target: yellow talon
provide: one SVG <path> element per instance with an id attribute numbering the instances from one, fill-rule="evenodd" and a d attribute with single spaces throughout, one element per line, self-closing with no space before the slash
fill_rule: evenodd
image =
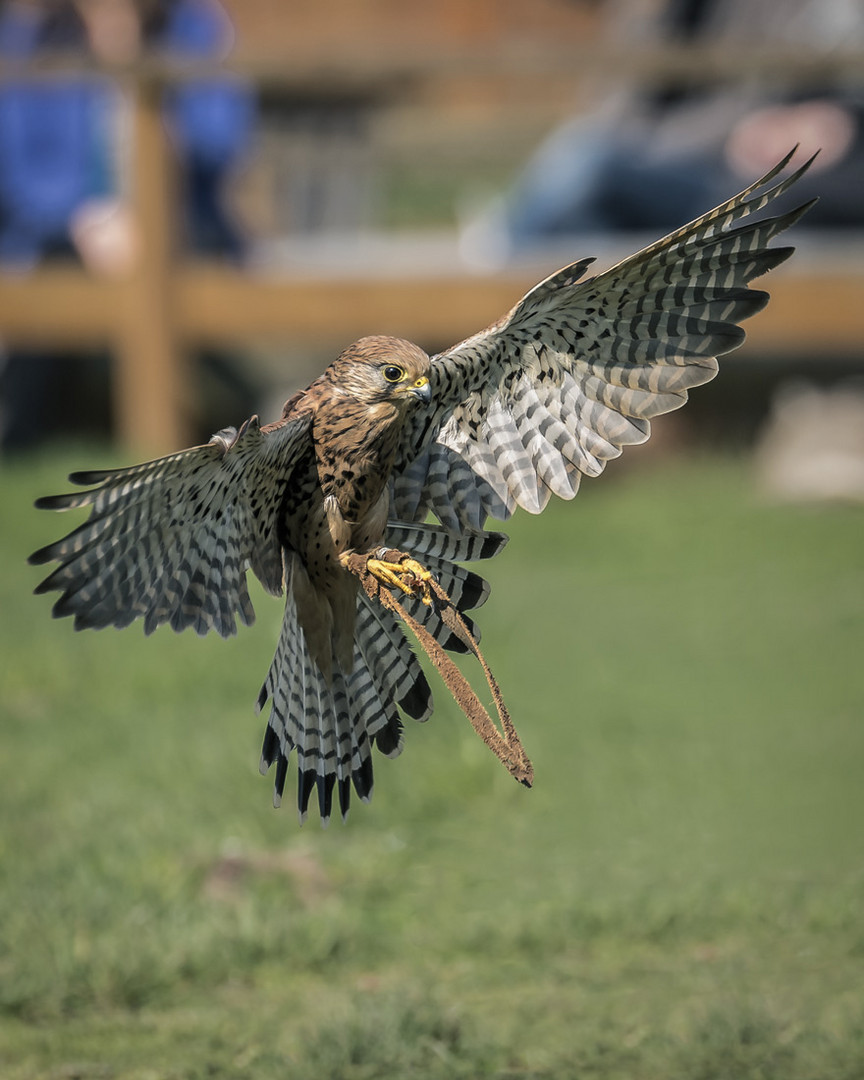
<path id="1" fill-rule="evenodd" d="M 422 602 L 428 606 L 432 605 L 432 595 L 429 583 L 432 579 L 432 574 L 414 559 L 407 557 L 399 562 L 390 562 L 381 559 L 371 558 L 367 561 L 367 569 L 385 585 L 398 588 L 406 594 L 412 596 L 419 595 Z"/>

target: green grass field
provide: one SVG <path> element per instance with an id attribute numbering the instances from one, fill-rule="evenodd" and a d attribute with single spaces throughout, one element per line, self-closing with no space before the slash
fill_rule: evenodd
<path id="1" fill-rule="evenodd" d="M 40 573 L 24 564 L 27 552 L 55 538 L 72 519 L 30 511 L 33 496 L 63 490 L 65 472 L 106 458 L 79 454 L 1 470 L 0 795 L 0 1075 L 6 1080 L 116 1078 L 474 1078 L 723 1080 L 857 1080 L 864 1068 L 864 510 L 772 507 L 755 499 L 746 463 L 711 460 L 610 473 L 569 504 L 511 522 L 512 543 L 488 570 L 495 591 L 482 616 L 484 646 L 537 772 L 532 792 L 514 783 L 439 689 L 433 720 L 410 728 L 401 760 L 378 759 L 374 803 L 353 808 L 348 824 L 298 826 L 289 798 L 277 813 L 256 767 L 264 722 L 251 708 L 275 645 L 281 605 L 255 592 L 258 625 L 229 642 L 132 629 L 81 634 L 50 618 L 50 598 L 29 595 Z"/>

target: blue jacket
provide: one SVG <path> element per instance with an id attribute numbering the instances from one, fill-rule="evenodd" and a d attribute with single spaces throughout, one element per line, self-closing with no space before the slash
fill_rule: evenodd
<path id="1" fill-rule="evenodd" d="M 30 264 L 50 250 L 68 244 L 68 223 L 73 213 L 85 200 L 115 193 L 117 184 L 113 163 L 112 126 L 116 92 L 107 80 L 80 78 L 23 78 L 0 84 L 0 261 Z M 246 148 L 254 119 L 254 102 L 250 89 L 238 81 L 224 79 L 178 85 L 166 95 L 165 114 L 179 154 L 188 163 L 213 171 L 226 170 Z M 209 0 L 175 0 L 154 48 L 169 55 L 203 57 L 224 55 L 231 43 L 231 27 L 223 11 Z M 8 4 L 0 15 L 0 56 L 5 60 L 28 60 L 41 49 L 41 17 L 29 7 Z"/>

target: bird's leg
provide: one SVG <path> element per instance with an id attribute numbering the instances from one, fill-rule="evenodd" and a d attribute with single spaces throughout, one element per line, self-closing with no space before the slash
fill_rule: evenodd
<path id="1" fill-rule="evenodd" d="M 375 554 L 367 559 L 365 565 L 367 570 L 380 582 L 389 588 L 396 587 L 408 596 L 418 596 L 425 605 L 432 606 L 432 590 L 429 583 L 433 580 L 431 572 L 410 556 L 392 549 L 380 549 Z"/>
<path id="2" fill-rule="evenodd" d="M 365 554 L 349 551 L 340 556 L 343 567 L 358 578 L 367 596 L 398 616 L 414 633 L 421 647 L 438 670 L 457 703 L 481 738 L 517 780 L 529 788 L 533 782 L 533 767 L 525 753 L 502 697 L 500 689 L 465 620 L 435 577 L 415 559 L 400 550 L 382 548 Z M 418 596 L 435 610 L 442 622 L 480 662 L 497 712 L 500 728 L 496 724 L 464 675 L 429 629 L 405 607 L 390 589 L 396 589 L 410 596 Z"/>

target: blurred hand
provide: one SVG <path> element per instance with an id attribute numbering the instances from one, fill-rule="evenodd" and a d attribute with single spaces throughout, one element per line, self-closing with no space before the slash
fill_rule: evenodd
<path id="1" fill-rule="evenodd" d="M 855 137 L 855 119 L 848 110 L 834 101 L 820 99 L 794 105 L 767 107 L 753 113 L 737 124 L 727 140 L 724 153 L 729 167 L 743 179 L 765 172 L 794 145 L 800 144 L 802 155 L 809 156 L 817 150 L 822 150 L 812 167 L 814 171 L 827 169 L 842 160 L 851 147 Z"/>
<path id="2" fill-rule="evenodd" d="M 141 49 L 141 18 L 137 7 L 133 0 L 76 0 L 76 6 L 84 24 L 90 48 L 95 56 L 104 62 L 114 64 L 130 64 L 137 58 Z"/>
<path id="3" fill-rule="evenodd" d="M 138 239 L 132 214 L 127 206 L 115 199 L 94 199 L 85 203 L 78 209 L 73 217 L 70 228 L 73 241 L 86 268 L 96 274 L 111 277 L 123 276 L 132 270 L 138 253 Z"/>

